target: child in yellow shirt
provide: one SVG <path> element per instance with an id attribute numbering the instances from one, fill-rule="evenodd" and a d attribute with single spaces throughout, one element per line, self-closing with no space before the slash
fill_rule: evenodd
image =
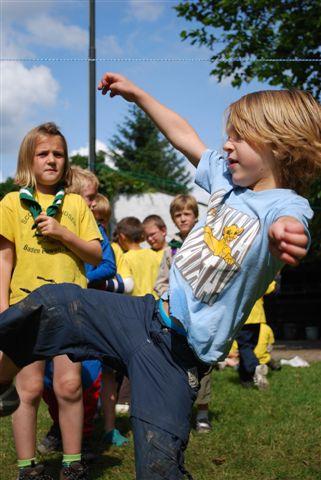
<path id="1" fill-rule="evenodd" d="M 143 224 L 135 217 L 127 217 L 118 222 L 116 229 L 118 237 L 118 242 L 125 253 L 122 258 L 119 266 L 118 273 L 124 278 L 132 278 L 133 283 L 133 287 L 130 293 L 134 296 L 143 296 L 147 294 L 152 294 L 156 297 L 154 290 L 154 286 L 157 278 L 159 267 L 159 260 L 157 255 L 152 249 L 143 249 L 140 244 L 145 240 Z"/>

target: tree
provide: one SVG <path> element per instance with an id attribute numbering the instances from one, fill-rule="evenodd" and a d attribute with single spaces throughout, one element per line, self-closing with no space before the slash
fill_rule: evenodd
<path id="1" fill-rule="evenodd" d="M 138 183 L 135 188 L 142 191 L 161 191 L 172 194 L 182 193 L 186 193 L 191 179 L 183 164 L 183 158 L 178 156 L 174 149 L 165 138 L 161 136 L 157 128 L 145 113 L 135 106 L 130 108 L 130 114 L 125 119 L 124 125 L 118 127 L 119 133 L 114 136 L 111 140 L 111 158 L 114 162 L 119 174 L 125 174 L 129 178 L 135 179 Z"/>
<path id="2" fill-rule="evenodd" d="M 231 0 L 201 0 L 197 2 L 182 1 L 175 8 L 179 17 L 184 17 L 188 21 L 195 21 L 202 25 L 180 32 L 183 40 L 189 39 L 191 43 L 201 46 L 207 46 L 213 53 L 211 57 L 214 67 L 209 74 L 216 76 L 220 82 L 225 78 L 230 78 L 233 86 L 240 87 L 243 82 L 249 82 L 254 78 L 267 82 L 271 85 L 279 85 L 285 88 L 298 88 L 310 90 L 316 97 L 321 96 L 321 57 L 320 53 L 321 37 L 321 0 L 249 0 L 245 1 Z M 316 61 L 302 62 L 276 61 L 285 58 L 312 59 Z M 274 59 L 271 63 L 264 59 Z"/>
<path id="3" fill-rule="evenodd" d="M 0 183 L 0 200 L 8 193 L 12 191 L 16 191 L 19 190 L 20 187 L 15 184 L 13 178 L 9 177 L 5 180 L 5 182 Z"/>

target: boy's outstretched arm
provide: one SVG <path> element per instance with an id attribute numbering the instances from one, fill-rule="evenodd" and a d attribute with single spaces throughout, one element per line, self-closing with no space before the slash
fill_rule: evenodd
<path id="1" fill-rule="evenodd" d="M 106 72 L 97 86 L 104 96 L 110 91 L 111 98 L 117 95 L 121 96 L 127 101 L 136 103 L 151 119 L 172 145 L 190 160 L 193 165 L 197 166 L 203 152 L 207 148 L 194 130 L 187 121 L 177 114 L 163 105 L 150 95 L 123 76 L 116 73 Z"/>
<path id="2" fill-rule="evenodd" d="M 297 266 L 302 258 L 307 254 L 308 237 L 304 229 L 304 225 L 295 218 L 287 215 L 276 220 L 271 226 L 269 230 L 269 240 L 270 250 L 273 255 L 285 263 L 293 266 Z"/>

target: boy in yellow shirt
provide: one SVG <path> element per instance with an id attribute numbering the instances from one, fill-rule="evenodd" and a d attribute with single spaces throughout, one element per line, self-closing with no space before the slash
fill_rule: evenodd
<path id="1" fill-rule="evenodd" d="M 159 215 L 153 214 L 148 216 L 144 219 L 142 223 L 144 229 L 145 239 L 148 243 L 153 251 L 157 254 L 158 261 L 160 266 L 162 261 L 164 252 L 167 246 L 166 236 L 167 234 L 167 228 L 165 222 Z"/>
<path id="2" fill-rule="evenodd" d="M 125 253 L 121 259 L 118 271 L 122 278 L 132 278 L 133 283 L 133 287 L 130 293 L 134 296 L 143 296 L 147 294 L 155 294 L 153 290 L 158 273 L 159 267 L 159 260 L 157 255 L 152 249 L 143 249 L 140 244 L 145 239 L 144 234 L 144 228 L 142 223 L 135 217 L 126 217 L 119 222 L 116 228 L 119 244 Z"/>

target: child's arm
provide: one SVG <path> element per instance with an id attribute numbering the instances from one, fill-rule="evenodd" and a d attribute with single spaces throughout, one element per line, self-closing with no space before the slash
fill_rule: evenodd
<path id="1" fill-rule="evenodd" d="M 293 217 L 285 216 L 277 219 L 271 226 L 269 230 L 269 240 L 270 250 L 273 255 L 285 263 L 294 266 L 298 266 L 299 262 L 307 253 L 306 247 L 308 242 L 308 237 L 305 231 L 303 224 Z"/>
<path id="2" fill-rule="evenodd" d="M 85 263 L 89 263 L 96 266 L 100 263 L 102 256 L 102 251 L 99 239 L 88 241 L 83 240 L 58 222 L 55 218 L 47 216 L 43 211 L 35 221 L 38 229 L 41 234 L 55 239 L 62 243 Z"/>
<path id="3" fill-rule="evenodd" d="M 116 268 L 115 257 L 106 234 L 104 235 L 101 229 L 100 230 L 103 237 L 102 248 L 102 259 L 97 267 L 88 266 L 87 262 L 85 265 L 86 275 L 88 282 L 88 286 L 94 288 L 100 286 L 103 281 L 104 284 L 106 280 L 114 277 L 116 273 Z"/>
<path id="4" fill-rule="evenodd" d="M 9 292 L 11 279 L 15 256 L 15 248 L 13 243 L 2 236 L 0 236 L 0 312 L 2 312 L 9 307 Z"/>
<path id="5" fill-rule="evenodd" d="M 110 90 L 110 96 L 113 97 L 120 94 L 124 99 L 130 102 L 135 102 L 147 114 L 173 146 L 189 159 L 193 165 L 197 166 L 203 152 L 207 148 L 201 140 L 193 128 L 180 116 L 160 103 L 156 99 L 121 75 L 109 72 L 104 74 L 102 80 L 98 83 L 98 88 L 104 96 Z"/>

